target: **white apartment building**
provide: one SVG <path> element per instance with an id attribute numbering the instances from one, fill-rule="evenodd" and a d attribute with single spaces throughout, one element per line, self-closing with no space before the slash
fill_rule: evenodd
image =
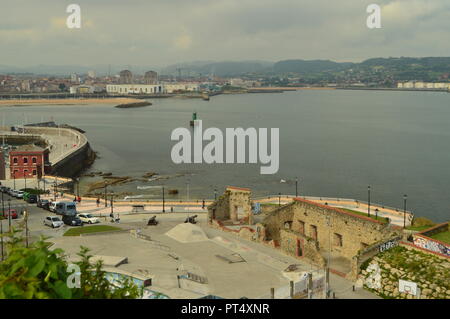
<path id="1" fill-rule="evenodd" d="M 164 83 L 163 85 L 166 93 L 175 93 L 178 91 L 185 91 L 194 92 L 199 91 L 200 87 L 198 83 Z"/>
<path id="2" fill-rule="evenodd" d="M 127 94 L 156 94 L 165 93 L 164 86 L 159 84 L 157 85 L 132 84 L 131 84 L 114 84 L 106 86 L 106 90 L 108 94 L 116 94 L 120 95 Z"/>

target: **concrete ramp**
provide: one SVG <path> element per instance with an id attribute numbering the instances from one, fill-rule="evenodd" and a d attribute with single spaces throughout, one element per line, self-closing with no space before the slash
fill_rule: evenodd
<path id="1" fill-rule="evenodd" d="M 200 227 L 190 223 L 184 223 L 176 226 L 164 234 L 175 240 L 182 243 L 191 243 L 207 241 L 209 240 L 205 233 Z"/>
<path id="2" fill-rule="evenodd" d="M 102 260 L 104 266 L 117 267 L 122 264 L 124 264 L 128 263 L 128 259 L 127 257 L 113 256 L 107 256 L 95 255 L 91 258 L 91 262 L 95 263 L 100 260 Z"/>

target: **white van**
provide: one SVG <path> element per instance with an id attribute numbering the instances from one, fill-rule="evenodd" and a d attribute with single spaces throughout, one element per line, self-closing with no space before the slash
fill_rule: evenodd
<path id="1" fill-rule="evenodd" d="M 51 211 L 57 214 L 62 215 L 72 216 L 76 216 L 77 212 L 75 203 L 73 202 L 65 201 L 67 202 L 52 202 L 49 208 Z"/>

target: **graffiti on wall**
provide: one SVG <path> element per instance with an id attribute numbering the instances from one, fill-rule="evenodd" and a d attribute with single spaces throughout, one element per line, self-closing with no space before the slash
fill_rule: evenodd
<path id="1" fill-rule="evenodd" d="M 379 246 L 379 251 L 382 252 L 386 251 L 394 247 L 398 246 L 398 239 L 393 239 L 395 240 L 391 240 L 384 243 Z"/>
<path id="2" fill-rule="evenodd" d="M 422 236 L 418 236 L 414 238 L 414 245 L 415 245 L 421 248 L 425 249 L 445 255 L 450 257 L 450 246 L 446 245 L 428 238 L 420 237 Z"/>

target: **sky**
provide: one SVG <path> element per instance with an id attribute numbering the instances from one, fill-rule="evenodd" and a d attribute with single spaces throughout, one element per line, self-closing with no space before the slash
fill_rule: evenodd
<path id="1" fill-rule="evenodd" d="M 444 0 L 221 0 L 1 0 L 0 15 L 0 64 L 13 66 L 50 65 L 91 65 L 102 64 L 125 65 L 148 65 L 158 67 L 189 61 L 234 61 L 251 60 L 276 61 L 288 59 L 326 59 L 356 62 L 374 57 L 423 56 L 450 56 L 450 0 Z M 66 7 L 71 4 L 78 4 L 81 8 L 81 29 L 69 29 L 66 25 Z M 372 2 L 381 6 L 381 29 L 369 29 L 365 23 L 369 14 L 366 9 Z"/>

